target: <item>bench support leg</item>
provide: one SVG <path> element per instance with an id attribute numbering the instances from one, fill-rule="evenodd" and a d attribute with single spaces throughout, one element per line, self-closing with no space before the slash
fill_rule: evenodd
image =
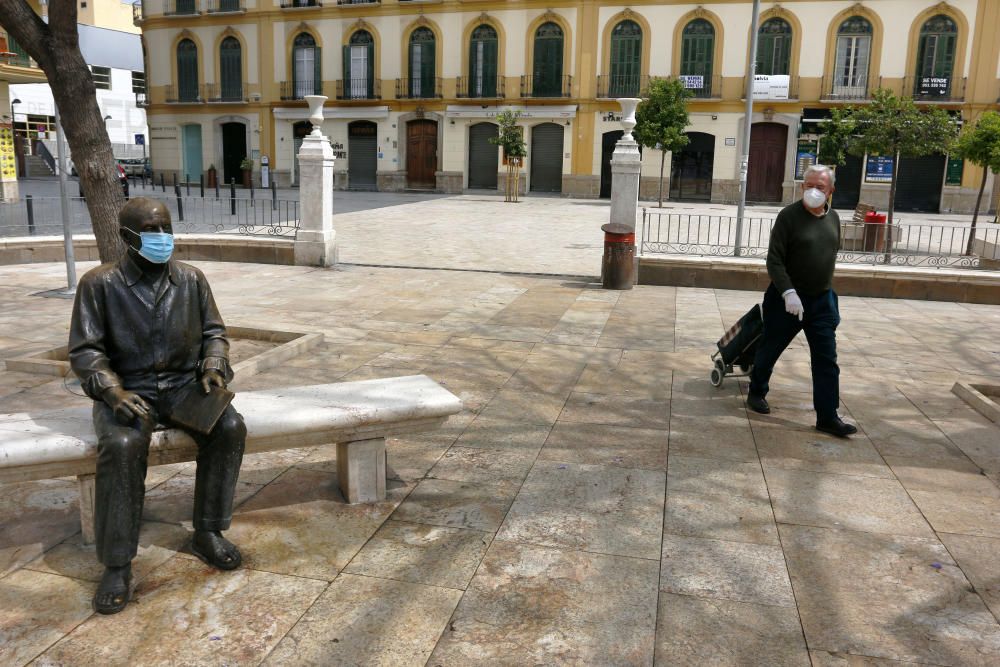
<path id="1" fill-rule="evenodd" d="M 339 483 L 342 492 L 349 503 L 376 502 L 386 498 L 386 451 L 384 438 L 371 439 L 337 444 L 337 463 Z"/>
<path id="2" fill-rule="evenodd" d="M 79 492 L 80 510 L 80 516 L 83 544 L 90 545 L 95 542 L 94 521 L 95 499 L 95 474 L 77 475 Z"/>

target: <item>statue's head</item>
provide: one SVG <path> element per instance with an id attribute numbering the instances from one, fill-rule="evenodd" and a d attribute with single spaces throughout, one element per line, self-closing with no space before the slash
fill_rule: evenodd
<path id="1" fill-rule="evenodd" d="M 152 198 L 141 197 L 130 199 L 122 209 L 119 215 L 120 232 L 125 243 L 138 254 L 155 263 L 165 263 L 169 258 L 173 248 L 172 227 L 170 211 L 164 203 Z"/>

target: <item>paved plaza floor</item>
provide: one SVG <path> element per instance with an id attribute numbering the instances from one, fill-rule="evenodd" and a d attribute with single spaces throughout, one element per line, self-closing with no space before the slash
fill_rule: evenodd
<path id="1" fill-rule="evenodd" d="M 374 505 L 347 505 L 338 490 L 333 445 L 245 457 L 230 537 L 244 549 L 244 567 L 230 574 L 211 570 L 190 554 L 193 463 L 150 468 L 133 604 L 115 617 L 96 616 L 89 603 L 101 572 L 92 547 L 81 546 L 75 479 L 0 485 L 0 665 L 551 665 L 997 665 L 1000 661 L 1000 430 L 949 392 L 955 380 L 1000 384 L 999 306 L 843 297 L 839 336 L 843 415 L 862 431 L 847 441 L 813 431 L 808 351 L 798 339 L 776 367 L 769 417 L 746 412 L 744 383 L 729 378 L 720 389 L 709 385 L 710 355 L 723 331 L 761 297 L 753 292 L 640 286 L 628 292 L 605 291 L 586 277 L 519 275 L 515 258 L 541 251 L 498 219 L 468 223 L 497 227 L 492 250 L 507 274 L 470 269 L 469 255 L 442 236 L 443 256 L 463 260 L 451 270 L 370 266 L 361 225 L 340 225 L 345 265 L 336 270 L 245 264 L 202 263 L 228 325 L 324 332 L 322 348 L 272 371 L 236 380 L 236 391 L 425 373 L 464 399 L 465 410 L 436 432 L 389 440 L 389 498 Z M 63 265 L 0 266 L 0 358 L 48 349 L 66 341 L 71 302 L 32 294 L 64 285 Z M 88 404 L 58 378 L 0 370 L 0 414 Z M 444 198 L 425 217 L 459 215 Z M 413 247 L 409 262 L 432 262 L 431 249 Z M 575 273 L 560 259 L 551 271 Z M 551 222 L 540 205 L 537 224 Z"/>

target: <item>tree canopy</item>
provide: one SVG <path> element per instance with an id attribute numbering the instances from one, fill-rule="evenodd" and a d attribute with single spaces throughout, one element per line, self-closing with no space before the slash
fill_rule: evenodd
<path id="1" fill-rule="evenodd" d="M 687 100 L 692 97 L 692 92 L 683 86 L 682 82 L 676 79 L 657 79 L 651 81 L 643 101 L 639 106 L 636 113 L 636 126 L 633 132 L 636 142 L 645 147 L 661 151 L 659 204 L 662 206 L 663 181 L 666 152 L 673 153 L 682 149 L 690 142 L 685 130 L 689 124 L 689 115 L 687 109 Z"/>

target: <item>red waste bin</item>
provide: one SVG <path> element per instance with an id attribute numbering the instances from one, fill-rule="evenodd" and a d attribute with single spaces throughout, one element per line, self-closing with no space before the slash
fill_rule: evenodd
<path id="1" fill-rule="evenodd" d="M 620 223 L 607 223 L 600 228 L 605 232 L 604 252 L 602 263 L 602 286 L 606 289 L 627 290 L 632 289 L 634 278 L 635 232 L 634 228 Z"/>
<path id="2" fill-rule="evenodd" d="M 886 241 L 886 224 L 887 218 L 886 214 L 880 214 L 873 211 L 865 213 L 864 224 L 864 233 L 863 244 L 865 252 L 884 252 Z"/>

